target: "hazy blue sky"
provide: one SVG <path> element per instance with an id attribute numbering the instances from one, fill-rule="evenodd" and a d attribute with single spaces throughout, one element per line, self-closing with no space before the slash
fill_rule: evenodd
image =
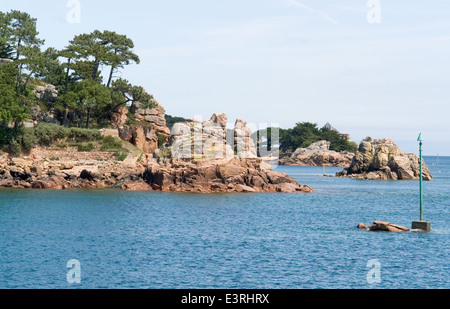
<path id="1" fill-rule="evenodd" d="M 164 106 L 168 114 L 187 117 L 199 115 L 206 119 L 216 112 L 225 112 L 233 123 L 237 117 L 251 123 L 278 123 L 284 128 L 292 127 L 297 122 L 309 121 L 323 126 L 327 121 L 341 131 L 350 134 L 352 139 L 359 143 L 366 135 L 374 138 L 391 137 L 405 152 L 418 152 L 417 136 L 421 131 L 425 137 L 425 154 L 450 155 L 450 0 L 411 1 L 397 0 L 380 0 L 381 23 L 368 23 L 367 14 L 373 7 L 368 7 L 369 0 L 201 0 L 127 1 L 79 0 L 81 23 L 68 23 L 67 16 L 70 10 L 67 0 L 1 0 L 1 11 L 16 9 L 27 12 L 38 19 L 38 29 L 47 46 L 62 48 L 76 35 L 96 30 L 112 30 L 131 37 L 136 45 L 135 51 L 141 58 L 141 65 L 128 67 L 122 72 L 122 77 L 142 86 Z"/>

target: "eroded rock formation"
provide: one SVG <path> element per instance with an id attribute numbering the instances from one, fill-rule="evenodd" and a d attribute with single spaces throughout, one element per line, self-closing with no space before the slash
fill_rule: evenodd
<path id="1" fill-rule="evenodd" d="M 199 159 L 203 158 L 212 159 L 232 158 L 235 157 L 245 159 L 258 157 L 254 141 L 251 137 L 252 133 L 246 122 L 242 120 L 236 120 L 234 130 L 228 131 L 226 127 L 228 118 L 225 114 L 214 114 L 208 121 L 202 121 L 195 119 L 190 119 L 186 122 L 182 123 L 176 123 L 172 129 L 172 140 L 171 149 L 173 158 L 178 159 Z"/>
<path id="2" fill-rule="evenodd" d="M 166 125 L 165 114 L 165 110 L 161 104 L 159 104 L 156 100 L 152 101 L 157 105 L 153 108 L 144 108 L 140 102 L 136 102 L 131 106 L 129 110 L 134 116 L 137 121 L 140 122 L 146 123 L 150 125 L 158 132 L 162 134 L 170 136 L 170 129 Z"/>
<path id="3" fill-rule="evenodd" d="M 420 166 L 419 157 L 415 154 L 407 154 L 401 151 L 395 143 L 390 139 L 379 139 L 373 140 L 370 138 L 366 138 L 361 143 L 358 151 L 354 157 L 350 166 L 337 174 L 336 177 L 347 177 L 359 179 L 378 180 L 416 180 L 420 178 Z M 430 182 L 433 178 L 425 162 L 423 165 L 423 179 Z"/>
<path id="4" fill-rule="evenodd" d="M 136 102 L 128 109 L 125 107 L 120 107 L 116 112 L 112 113 L 110 118 L 113 123 L 118 129 L 119 137 L 123 140 L 132 144 L 139 148 L 144 154 L 151 154 L 161 146 L 160 144 L 164 142 L 168 142 L 170 135 L 170 129 L 166 126 L 165 111 L 163 107 L 155 100 L 156 107 L 152 108 L 143 108 L 141 103 Z M 135 117 L 136 123 L 132 125 L 126 125 L 129 111 Z"/>

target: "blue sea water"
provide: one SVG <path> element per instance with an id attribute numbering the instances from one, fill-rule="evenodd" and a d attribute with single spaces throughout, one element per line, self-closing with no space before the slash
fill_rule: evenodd
<path id="1" fill-rule="evenodd" d="M 434 181 L 424 183 L 424 218 L 432 224 L 432 233 L 379 233 L 363 231 L 356 228 L 359 222 L 369 224 L 378 219 L 409 227 L 412 221 L 419 219 L 418 181 L 373 181 L 320 177 L 323 168 L 309 167 L 277 167 L 279 171 L 286 172 L 301 183 L 311 185 L 318 192 L 311 194 L 215 194 L 211 195 L 144 192 L 128 192 L 116 190 L 70 191 L 0 190 L 0 288 L 13 288 L 150 289 L 355 289 L 450 289 L 449 264 L 450 227 L 448 207 L 450 203 L 450 157 L 426 157 L 426 161 L 435 177 Z M 81 284 L 70 284 L 67 280 L 67 261 L 77 259 L 81 266 Z M 367 279 L 374 270 L 369 261 L 378 261 L 376 282 Z M 341 168 L 327 168 L 327 174 L 335 174 Z"/>

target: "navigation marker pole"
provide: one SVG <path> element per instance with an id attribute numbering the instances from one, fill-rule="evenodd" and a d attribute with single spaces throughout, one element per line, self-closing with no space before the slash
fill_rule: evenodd
<path id="1" fill-rule="evenodd" d="M 431 227 L 431 223 L 423 221 L 423 161 L 422 152 L 423 138 L 421 133 L 418 138 L 419 144 L 420 160 L 419 164 L 420 164 L 420 213 L 420 221 L 414 221 L 412 224 L 412 230 L 419 230 L 425 232 L 430 232 L 431 230 L 430 225 Z"/>

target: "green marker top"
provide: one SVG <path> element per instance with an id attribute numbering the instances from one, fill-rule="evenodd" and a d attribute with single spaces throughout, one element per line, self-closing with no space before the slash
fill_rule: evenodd
<path id="1" fill-rule="evenodd" d="M 421 133 L 420 134 L 418 138 L 418 141 L 421 142 L 424 140 Z"/>

